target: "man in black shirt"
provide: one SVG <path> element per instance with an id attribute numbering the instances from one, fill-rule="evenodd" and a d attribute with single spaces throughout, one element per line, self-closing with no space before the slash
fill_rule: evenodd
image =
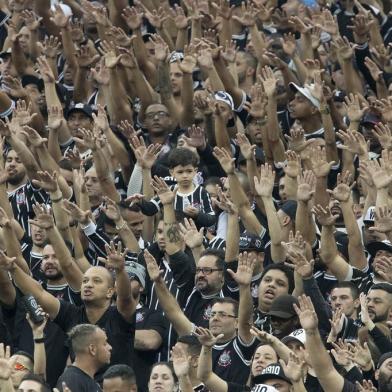
<path id="1" fill-rule="evenodd" d="M 132 368 L 126 365 L 113 365 L 104 373 L 103 378 L 103 392 L 137 392 L 138 388 L 136 382 L 136 377 L 135 373 Z"/>
<path id="2" fill-rule="evenodd" d="M 76 326 L 68 333 L 71 341 L 72 349 L 75 355 L 75 359 L 72 365 L 67 368 L 58 380 L 57 387 L 63 392 L 62 385 L 64 381 L 72 391 L 87 392 L 98 392 L 102 390 L 94 380 L 95 373 L 105 365 L 110 363 L 111 351 L 112 348 L 108 342 L 107 334 L 100 328 L 95 325 L 87 324 L 81 324 Z"/>
<path id="3" fill-rule="evenodd" d="M 41 285 L 23 272 L 14 260 L 5 256 L 0 260 L 1 267 L 6 269 L 11 273 L 16 284 L 24 294 L 31 293 L 51 318 L 63 331 L 68 332 L 76 325 L 84 323 L 95 324 L 105 330 L 108 336 L 108 340 L 113 349 L 111 364 L 122 363 L 133 365 L 134 318 L 136 302 L 131 294 L 132 290 L 131 283 L 125 269 L 125 252 L 121 252 L 121 244 L 116 250 L 113 243 L 107 247 L 108 255 L 106 262 L 107 267 L 114 271 L 116 278 L 116 306 L 110 305 L 115 291 L 113 275 L 104 267 L 91 267 L 83 275 L 81 290 L 82 306 L 77 306 L 58 299 L 43 289 Z"/>

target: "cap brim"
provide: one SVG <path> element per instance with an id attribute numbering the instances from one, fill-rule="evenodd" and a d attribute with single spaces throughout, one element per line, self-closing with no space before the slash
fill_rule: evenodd
<path id="1" fill-rule="evenodd" d="M 294 83 L 292 81 L 289 85 L 289 86 L 293 92 L 298 92 L 308 99 L 313 105 L 319 109 L 320 107 L 320 103 L 316 98 L 312 96 L 308 90 L 308 89 L 301 87 Z"/>
<path id="2" fill-rule="evenodd" d="M 288 342 L 295 341 L 301 343 L 303 345 L 305 344 L 299 339 L 293 336 L 288 336 L 284 337 L 281 341 L 283 342 L 281 343 L 287 344 Z"/>
<path id="3" fill-rule="evenodd" d="M 276 317 L 284 319 L 288 319 L 296 316 L 296 314 L 293 314 L 282 311 L 277 310 L 275 311 L 271 311 L 267 314 L 270 316 Z"/>
<path id="4" fill-rule="evenodd" d="M 92 119 L 92 115 L 84 110 L 80 108 L 74 108 L 70 109 L 67 113 L 66 118 L 68 118 L 70 114 L 74 113 L 75 112 L 80 112 L 84 114 L 91 119 Z"/>
<path id="5" fill-rule="evenodd" d="M 383 242 L 379 241 L 374 241 L 376 242 L 371 242 L 366 245 L 366 249 L 372 257 L 375 257 L 376 253 L 380 250 L 384 250 L 392 254 L 392 244 L 387 244 Z"/>
<path id="6" fill-rule="evenodd" d="M 285 381 L 292 385 L 292 381 L 288 378 L 283 376 L 272 374 L 262 374 L 258 376 L 257 377 L 257 381 L 258 385 L 259 383 L 261 384 L 268 380 L 273 379 L 277 379 Z"/>

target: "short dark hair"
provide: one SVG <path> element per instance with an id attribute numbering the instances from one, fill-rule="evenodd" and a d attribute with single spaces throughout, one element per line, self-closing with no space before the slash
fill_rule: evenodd
<path id="1" fill-rule="evenodd" d="M 293 291 L 295 286 L 294 281 L 294 274 L 292 269 L 283 263 L 277 263 L 275 264 L 271 264 L 266 267 L 263 272 L 261 276 L 261 280 L 259 281 L 262 281 L 267 272 L 271 271 L 272 270 L 279 270 L 283 272 L 286 276 L 288 280 L 289 289 L 288 290 L 288 294 L 291 294 Z"/>
<path id="2" fill-rule="evenodd" d="M 95 338 L 95 334 L 99 327 L 93 324 L 80 324 L 75 326 L 69 331 L 68 335 L 70 339 L 72 347 L 73 352 L 76 354 L 85 352 L 86 348 L 90 345 Z"/>
<path id="3" fill-rule="evenodd" d="M 341 282 L 337 282 L 333 287 L 331 291 L 335 289 L 336 288 L 346 288 L 350 289 L 351 294 L 354 300 L 359 298 L 359 296 L 360 292 L 358 288 L 353 282 L 349 281 L 343 281 Z"/>
<path id="4" fill-rule="evenodd" d="M 208 186 L 209 185 L 215 185 L 222 186 L 222 183 L 220 178 L 216 176 L 213 176 L 208 178 L 204 181 L 203 186 L 204 188 Z"/>
<path id="5" fill-rule="evenodd" d="M 376 283 L 378 284 L 374 284 L 370 287 L 369 291 L 372 290 L 381 290 L 387 292 L 387 293 L 392 295 L 392 285 L 388 283 Z"/>
<path id="6" fill-rule="evenodd" d="M 211 248 L 208 248 L 201 252 L 199 260 L 200 260 L 201 257 L 206 256 L 212 256 L 216 257 L 216 267 L 223 270 L 225 269 L 225 253 L 223 250 Z"/>
<path id="7" fill-rule="evenodd" d="M 33 381 L 39 383 L 41 386 L 41 391 L 39 392 L 51 392 L 51 390 L 49 386 L 41 376 L 31 373 L 30 373 L 26 375 L 21 379 L 21 382 L 26 381 Z"/>
<path id="8" fill-rule="evenodd" d="M 221 298 L 217 298 L 212 301 L 212 306 L 218 303 L 221 304 L 225 304 L 227 303 L 232 305 L 234 310 L 234 314 L 237 318 L 238 314 L 239 305 L 238 301 L 237 301 L 232 298 L 228 297 L 225 297 Z"/>
<path id="9" fill-rule="evenodd" d="M 199 355 L 201 350 L 201 344 L 195 335 L 184 335 L 179 337 L 178 336 L 177 342 L 185 344 L 188 346 L 188 353 L 192 355 Z"/>
<path id="10" fill-rule="evenodd" d="M 168 166 L 171 170 L 178 166 L 184 166 L 191 165 L 196 168 L 197 168 L 199 163 L 199 159 L 197 155 L 193 152 L 187 148 L 179 147 L 180 148 L 176 148 L 172 149 L 168 156 Z"/>
<path id="11" fill-rule="evenodd" d="M 135 384 L 136 382 L 136 376 L 134 371 L 130 366 L 123 364 L 117 364 L 111 366 L 107 369 L 103 375 L 103 379 L 109 379 L 119 377 L 123 380 L 127 381 L 130 384 Z"/>
<path id="12" fill-rule="evenodd" d="M 32 363 L 33 365 L 34 363 L 34 358 L 31 354 L 27 352 L 22 350 L 18 350 L 18 351 L 14 353 L 14 355 L 18 355 L 27 357 Z"/>
<path id="13" fill-rule="evenodd" d="M 61 159 L 58 163 L 58 165 L 61 169 L 66 170 L 72 172 L 73 168 L 71 163 L 72 162 L 66 159 Z"/>

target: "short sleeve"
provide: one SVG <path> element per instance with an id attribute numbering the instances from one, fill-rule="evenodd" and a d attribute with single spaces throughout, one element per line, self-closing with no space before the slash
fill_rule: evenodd
<path id="1" fill-rule="evenodd" d="M 53 320 L 64 332 L 68 332 L 71 328 L 81 322 L 79 315 L 81 314 L 81 308 L 60 299 L 60 308 L 58 314 L 54 320 Z"/>

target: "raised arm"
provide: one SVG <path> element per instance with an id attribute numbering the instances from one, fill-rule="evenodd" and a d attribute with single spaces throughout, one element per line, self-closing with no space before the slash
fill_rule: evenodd
<path id="1" fill-rule="evenodd" d="M 192 333 L 194 329 L 194 325 L 190 321 L 185 315 L 176 300 L 168 289 L 160 273 L 159 268 L 155 259 L 146 249 L 144 255 L 148 273 L 151 280 L 155 283 L 154 287 L 159 300 L 159 302 L 167 318 L 171 323 L 179 336 L 188 335 Z"/>

